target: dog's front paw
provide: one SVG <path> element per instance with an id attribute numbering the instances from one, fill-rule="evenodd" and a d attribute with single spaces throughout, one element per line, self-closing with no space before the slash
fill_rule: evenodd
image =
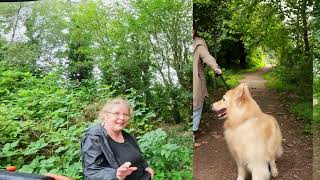
<path id="1" fill-rule="evenodd" d="M 271 173 L 272 177 L 277 177 L 279 173 L 278 172 L 277 168 L 271 168 Z"/>
<path id="2" fill-rule="evenodd" d="M 238 176 L 236 180 L 245 180 L 245 177 L 241 176 L 242 177 Z"/>

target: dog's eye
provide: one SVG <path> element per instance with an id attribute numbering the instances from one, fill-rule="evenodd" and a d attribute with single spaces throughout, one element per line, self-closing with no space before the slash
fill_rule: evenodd
<path id="1" fill-rule="evenodd" d="M 225 98 L 221 99 L 224 101 L 225 101 Z"/>

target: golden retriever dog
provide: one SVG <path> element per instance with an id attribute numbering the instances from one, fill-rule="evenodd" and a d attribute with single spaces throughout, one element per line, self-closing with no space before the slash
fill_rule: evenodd
<path id="1" fill-rule="evenodd" d="M 278 171 L 275 163 L 276 159 L 282 155 L 283 151 L 281 143 L 282 141 L 282 135 L 277 121 L 273 116 L 263 113 L 258 105 L 252 97 L 246 84 L 240 84 L 239 86 L 227 92 L 220 101 L 216 102 L 212 105 L 212 109 L 217 112 L 219 118 L 226 119 L 224 122 L 224 134 L 229 150 L 236 162 L 238 173 L 237 180 L 245 180 L 247 172 L 251 172 L 252 180 L 270 180 L 270 170 L 272 178 L 278 176 Z"/>

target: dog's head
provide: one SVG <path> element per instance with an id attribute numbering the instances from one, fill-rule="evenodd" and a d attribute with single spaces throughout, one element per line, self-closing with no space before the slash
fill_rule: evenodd
<path id="1" fill-rule="evenodd" d="M 252 99 L 249 90 L 248 86 L 243 83 L 241 84 L 235 88 L 228 91 L 226 93 L 221 100 L 212 104 L 212 110 L 216 112 L 219 119 L 225 119 L 228 117 L 232 116 L 239 117 L 243 114 L 247 104 Z"/>

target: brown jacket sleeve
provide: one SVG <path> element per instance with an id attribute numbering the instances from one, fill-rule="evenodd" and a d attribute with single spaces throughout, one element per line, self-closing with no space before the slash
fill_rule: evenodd
<path id="1" fill-rule="evenodd" d="M 218 65 L 215 60 L 214 57 L 212 57 L 208 50 L 206 46 L 200 45 L 197 48 L 197 49 L 199 52 L 201 58 L 204 63 L 205 63 L 215 70 L 216 69 L 218 68 Z"/>

